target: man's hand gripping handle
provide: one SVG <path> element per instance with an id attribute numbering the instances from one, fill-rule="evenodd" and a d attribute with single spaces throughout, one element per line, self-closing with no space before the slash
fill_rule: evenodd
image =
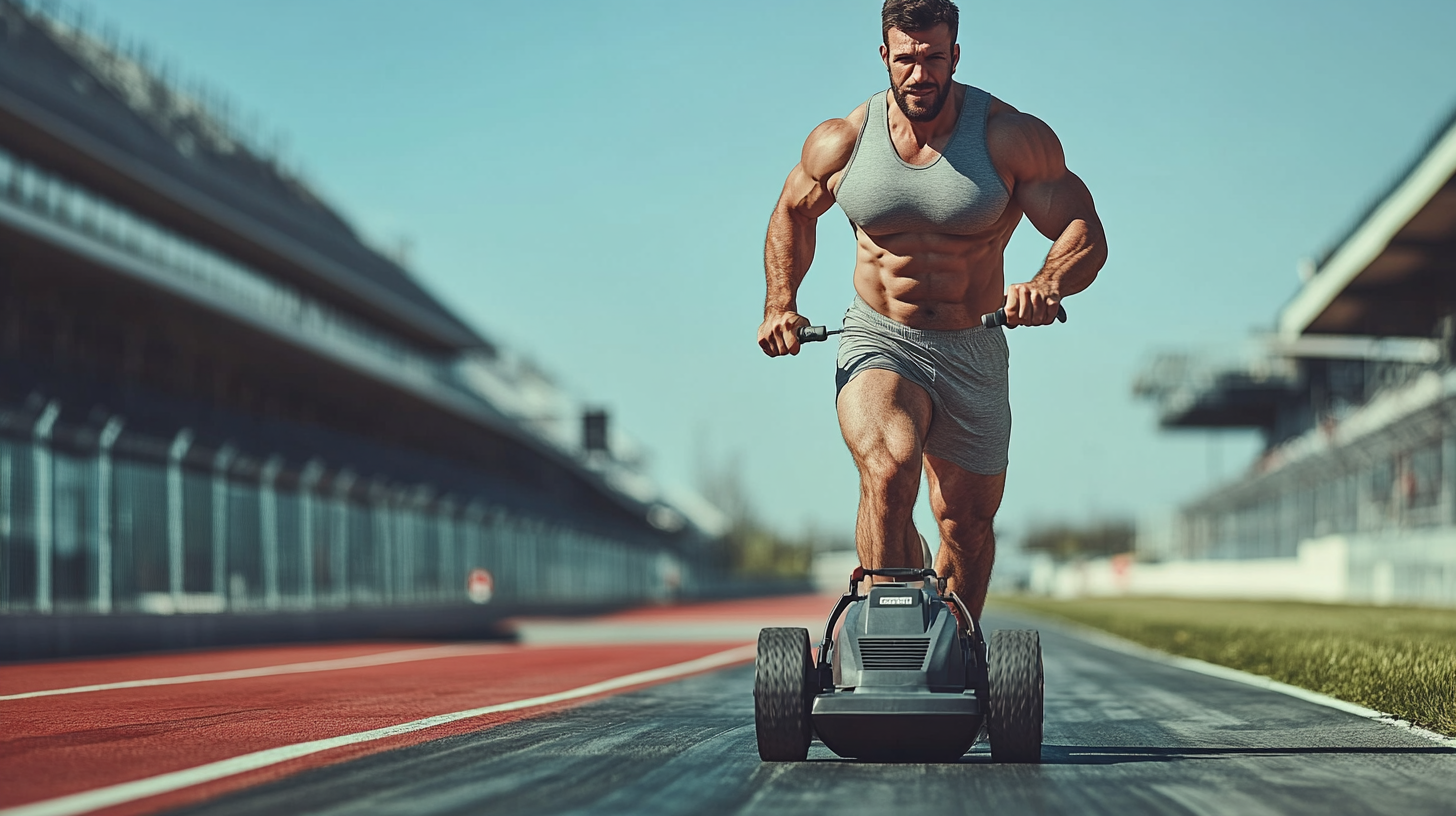
<path id="1" fill-rule="evenodd" d="M 1007 326 L 1007 315 L 1004 307 L 995 312 L 983 315 L 981 319 L 983 327 L 987 328 L 991 328 L 999 326 L 1004 326 L 1012 330 L 1016 326 Z M 1067 319 L 1067 315 L 1064 308 L 1058 305 L 1057 321 L 1065 323 Z"/>
<path id="2" fill-rule="evenodd" d="M 800 327 L 796 330 L 796 334 L 801 343 L 825 341 L 829 336 L 841 333 L 843 330 L 829 330 L 824 326 L 804 326 Z"/>

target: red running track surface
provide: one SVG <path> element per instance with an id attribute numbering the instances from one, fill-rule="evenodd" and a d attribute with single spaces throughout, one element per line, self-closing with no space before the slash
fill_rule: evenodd
<path id="1" fill-rule="evenodd" d="M 101 691 L 0 701 L 5 727 L 0 739 L 0 807 L 11 807 L 176 771 L 256 751 L 354 733 L 453 712 L 540 696 L 722 652 L 735 644 L 658 643 L 540 647 L 510 645 L 484 646 L 475 653 L 411 662 L 305 673 Z M 348 658 L 439 646 L 435 644 L 374 643 L 256 648 L 0 666 L 0 696 L 31 691 Z M 525 718 L 570 705 L 562 704 L 482 716 L 386 739 L 336 749 L 103 811 L 107 813 L 145 813 L 193 802 L 311 768 Z M 647 609 L 616 616 L 680 621 L 684 616 L 715 620 L 828 613 L 825 599 L 817 597 L 728 602 Z"/>

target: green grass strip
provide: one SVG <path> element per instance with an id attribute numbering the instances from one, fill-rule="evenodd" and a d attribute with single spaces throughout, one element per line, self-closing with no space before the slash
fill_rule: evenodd
<path id="1" fill-rule="evenodd" d="M 1272 602 L 1134 598 L 1059 600 L 1021 596 L 997 596 L 992 604 L 1062 618 L 1097 628 L 1156 649 L 1261 675 L 1394 715 L 1413 724 L 1448 735 L 1456 735 L 1456 610 L 1417 608 L 1368 607 Z"/>

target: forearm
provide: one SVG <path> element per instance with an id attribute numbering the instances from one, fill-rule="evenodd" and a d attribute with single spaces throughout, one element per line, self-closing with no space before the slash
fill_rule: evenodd
<path id="1" fill-rule="evenodd" d="M 1032 280 L 1032 284 L 1047 294 L 1060 298 L 1078 293 L 1089 287 L 1106 261 L 1107 255 L 1105 240 L 1100 223 L 1075 218 L 1055 241 L 1042 268 Z"/>
<path id="2" fill-rule="evenodd" d="M 775 312 L 797 311 L 797 292 L 812 262 L 815 248 L 816 230 L 816 219 L 796 214 L 782 204 L 775 209 L 770 221 L 765 247 L 765 267 L 766 283 L 765 316 Z"/>

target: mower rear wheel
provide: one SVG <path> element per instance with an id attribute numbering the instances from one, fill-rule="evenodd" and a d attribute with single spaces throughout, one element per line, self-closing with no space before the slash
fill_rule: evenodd
<path id="1" fill-rule="evenodd" d="M 801 761 L 806 759 L 812 736 L 810 713 L 812 694 L 809 680 L 813 672 L 808 631 L 803 628 L 766 628 L 761 630 L 758 642 L 754 693 L 757 743 L 761 760 L 770 762 Z"/>
<path id="2" fill-rule="evenodd" d="M 989 679 L 988 734 L 993 761 L 1000 763 L 1035 763 L 1040 761 L 1043 732 L 1043 707 L 1044 691 L 1043 668 L 1038 632 L 1033 630 L 1001 630 L 993 633 L 989 644 L 988 665 Z"/>

